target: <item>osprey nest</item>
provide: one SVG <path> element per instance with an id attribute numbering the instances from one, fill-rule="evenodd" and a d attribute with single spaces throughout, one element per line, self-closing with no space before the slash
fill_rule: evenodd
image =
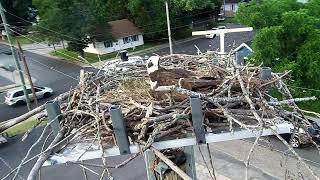
<path id="1" fill-rule="evenodd" d="M 272 73 L 270 68 L 263 68 L 259 66 L 247 65 L 237 65 L 232 56 L 228 56 L 224 61 L 212 62 L 212 56 L 207 54 L 198 56 L 188 55 L 174 55 L 162 57 L 151 56 L 146 65 L 125 66 L 126 71 L 118 71 L 110 69 L 105 72 L 101 71 L 95 74 L 81 71 L 79 84 L 77 88 L 69 92 L 67 100 L 61 103 L 61 109 L 64 117 L 60 123 L 65 132 L 65 137 L 71 134 L 78 134 L 73 138 L 74 142 L 95 142 L 106 148 L 114 145 L 113 127 L 110 115 L 110 108 L 116 106 L 121 108 L 127 132 L 131 143 L 145 142 L 149 145 L 156 141 L 185 137 L 193 131 L 190 102 L 190 96 L 197 96 L 201 98 L 202 109 L 204 116 L 204 126 L 206 132 L 233 131 L 240 129 L 253 129 L 257 130 L 275 125 L 284 121 L 288 121 L 298 126 L 310 126 L 304 115 L 303 110 L 299 109 L 295 102 L 300 101 L 315 100 L 315 97 L 293 98 L 283 79 L 287 77 L 289 72 L 279 73 Z M 282 95 L 284 100 L 279 101 L 268 94 L 273 90 L 278 90 Z M 291 112 L 285 109 L 294 109 Z"/>

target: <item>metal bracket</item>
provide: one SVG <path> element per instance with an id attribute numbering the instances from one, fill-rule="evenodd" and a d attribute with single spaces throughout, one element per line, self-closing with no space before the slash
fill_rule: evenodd
<path id="1" fill-rule="evenodd" d="M 164 177 L 164 173 L 169 169 L 169 166 L 163 162 L 161 160 L 154 169 L 154 171 L 156 171 L 159 175 L 159 176 L 163 178 Z"/>
<path id="2" fill-rule="evenodd" d="M 111 118 L 113 127 L 113 131 L 115 135 L 116 141 L 120 151 L 121 156 L 122 155 L 128 154 L 132 153 L 130 151 L 129 145 L 130 146 L 126 129 L 122 113 L 120 106 L 112 106 L 110 109 Z"/>
<path id="3" fill-rule="evenodd" d="M 192 120 L 194 131 L 196 138 L 198 144 L 205 144 L 206 142 L 205 135 L 205 131 L 203 126 L 203 122 L 204 118 L 202 111 L 201 99 L 200 99 L 199 95 L 192 95 L 191 97 L 190 95 L 191 110 L 192 116 Z"/>
<path id="4" fill-rule="evenodd" d="M 195 163 L 194 150 L 194 146 L 186 146 L 188 147 L 184 147 L 184 152 L 186 156 L 187 161 L 186 162 L 186 171 L 187 175 L 191 177 L 194 180 L 196 180 L 196 170 Z"/>
<path id="5" fill-rule="evenodd" d="M 62 114 L 60 108 L 60 106 L 57 101 L 48 101 L 45 106 L 47 113 L 49 121 L 53 121 L 50 126 L 51 126 L 52 129 L 55 136 L 59 133 L 60 129 L 60 122 L 62 119 Z"/>
<path id="6" fill-rule="evenodd" d="M 156 179 L 153 167 L 154 167 L 154 163 L 155 155 L 151 150 L 147 149 L 144 153 L 145 162 L 147 173 L 147 179 L 150 180 L 156 180 Z"/>
<path id="7" fill-rule="evenodd" d="M 272 76 L 271 77 L 272 69 L 269 67 L 262 67 L 260 73 L 260 79 L 265 80 L 267 80 L 271 78 Z"/>

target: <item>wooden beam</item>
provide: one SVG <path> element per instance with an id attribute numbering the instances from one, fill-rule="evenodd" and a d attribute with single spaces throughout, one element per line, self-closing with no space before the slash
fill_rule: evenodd
<path id="1" fill-rule="evenodd" d="M 157 156 L 165 163 L 175 172 L 183 179 L 186 180 L 192 180 L 191 177 L 190 177 L 175 164 L 168 158 L 166 156 L 156 149 L 152 147 L 149 148 L 155 153 L 156 157 Z"/>

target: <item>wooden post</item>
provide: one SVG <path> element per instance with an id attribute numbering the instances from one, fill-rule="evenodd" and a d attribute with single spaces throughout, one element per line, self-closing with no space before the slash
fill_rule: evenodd
<path id="1" fill-rule="evenodd" d="M 38 103 L 37 98 L 34 87 L 30 73 L 26 60 L 25 56 L 22 49 L 19 41 L 17 40 L 18 47 L 19 51 L 20 59 L 22 60 L 25 70 L 29 83 L 31 87 L 31 89 L 33 96 L 34 101 L 37 106 Z"/>

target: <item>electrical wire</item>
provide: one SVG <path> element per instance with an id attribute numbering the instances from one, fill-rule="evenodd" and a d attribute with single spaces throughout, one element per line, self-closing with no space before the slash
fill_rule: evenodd
<path id="1" fill-rule="evenodd" d="M 76 42 L 73 43 L 84 45 L 87 45 L 88 43 L 82 40 L 80 40 L 75 38 L 61 33 L 38 25 L 38 27 L 39 27 L 46 30 L 62 36 L 67 37 L 76 41 Z M 31 23 L 33 23 L 32 22 L 18 16 L 7 11 L 3 8 L 4 11 L 10 15 L 20 19 L 26 22 Z M 214 12 L 212 11 L 205 11 L 207 12 L 198 13 L 194 15 L 190 15 L 176 18 L 174 19 L 179 19 L 186 17 L 200 15 L 198 14 L 203 14 L 209 12 Z M 163 29 L 163 30 L 156 31 L 145 33 L 143 33 L 144 35 L 157 33 L 167 31 L 167 29 Z M 172 29 L 177 29 L 190 26 L 189 25 L 188 23 L 188 25 L 184 25 L 171 28 Z M 204 22 L 211 21 L 211 19 L 203 21 L 200 22 L 194 23 L 192 24 L 199 24 Z M 111 38 L 109 38 L 105 40 L 114 40 Z M 101 35 L 105 35 L 103 34 L 96 34 L 97 36 Z M 146 25 L 148 26 L 152 26 L 152 24 L 150 25 Z M 81 42 L 83 43 L 78 43 Z"/>
<path id="2" fill-rule="evenodd" d="M 42 43 L 32 39 L 33 38 L 30 38 L 18 32 L 13 30 L 14 29 L 9 28 L 10 30 L 31 41 L 44 47 L 48 48 L 48 47 L 47 45 L 46 45 Z M 59 51 L 56 51 L 56 52 L 68 57 L 78 61 L 83 62 L 92 66 L 94 66 L 88 62 L 89 61 L 85 62 L 81 59 L 79 59 L 64 53 Z M 52 47 L 49 47 L 54 50 L 56 50 Z M 79 55 L 75 53 L 73 53 L 76 55 Z M 46 53 L 41 53 L 44 54 Z"/>
<path id="3" fill-rule="evenodd" d="M 78 78 L 74 78 L 74 77 L 63 72 L 58 70 L 43 63 L 42 63 L 39 61 L 35 59 L 30 57 L 31 56 L 25 56 L 32 61 L 37 63 L 44 67 L 48 68 L 49 69 L 65 76 L 77 81 L 79 80 Z"/>

